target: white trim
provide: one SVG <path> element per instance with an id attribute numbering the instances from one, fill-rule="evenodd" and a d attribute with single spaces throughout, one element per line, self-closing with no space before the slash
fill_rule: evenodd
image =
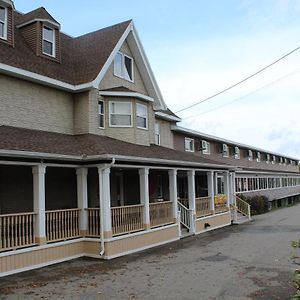
<path id="1" fill-rule="evenodd" d="M 45 55 L 55 58 L 56 56 L 56 34 L 55 29 L 48 27 L 50 26 L 43 25 L 42 28 L 42 53 Z M 45 41 L 52 44 L 52 54 L 51 54 L 44 52 L 44 41 Z M 44 29 L 48 30 L 52 32 L 53 41 L 48 40 L 44 35 Z"/>
<path id="2" fill-rule="evenodd" d="M 195 142 L 193 138 L 185 137 L 184 144 L 184 150 L 187 152 L 195 152 Z M 187 148 L 187 143 L 188 141 L 190 147 L 192 144 L 192 148 L 188 147 L 190 148 Z"/>
<path id="3" fill-rule="evenodd" d="M 109 101 L 109 119 L 109 127 L 116 128 L 132 128 L 133 126 L 133 115 L 132 102 L 126 101 L 110 100 L 112 101 Z M 130 125 L 112 125 L 111 122 L 111 104 L 114 103 L 130 104 Z M 117 115 L 119 114 L 115 114 L 113 115 Z"/>
<path id="4" fill-rule="evenodd" d="M 134 61 L 133 57 L 130 56 L 126 54 L 121 51 L 118 51 L 115 56 L 113 62 L 114 66 L 113 67 L 113 75 L 117 77 L 133 83 L 134 83 Z M 126 77 L 126 70 L 125 57 L 129 58 L 131 62 L 131 64 L 132 80 L 129 76 L 129 78 Z M 121 74 L 117 74 L 116 71 L 115 64 L 115 60 L 117 55 L 120 55 L 121 57 L 121 67 L 120 65 L 121 70 Z"/>
<path id="5" fill-rule="evenodd" d="M 181 118 L 170 115 L 166 113 L 160 112 L 155 112 L 155 116 L 159 118 L 161 118 L 167 120 L 179 122 L 183 121 L 182 120 Z"/>
<path id="6" fill-rule="evenodd" d="M 262 149 L 252 146 L 236 142 L 218 137 L 200 132 L 190 129 L 175 125 L 171 125 L 171 130 L 184 133 L 190 134 L 198 137 L 202 137 L 207 138 L 207 139 L 224 143 L 242 148 L 246 148 L 263 153 L 267 153 L 278 156 L 282 156 L 293 160 L 299 161 L 299 159 L 287 156 L 277 153 Z"/>
<path id="7" fill-rule="evenodd" d="M 138 248 L 137 248 L 123 252 L 108 256 L 104 256 L 104 259 L 111 259 L 127 255 L 134 253 L 139 252 L 152 248 L 163 245 L 180 240 L 180 237 L 177 237 L 175 238 L 161 242 L 153 244 L 152 244 Z"/>
<path id="8" fill-rule="evenodd" d="M 30 20 L 24 23 L 20 24 L 17 26 L 16 27 L 16 28 L 20 28 L 30 24 L 34 22 L 37 22 L 48 23 L 52 25 L 57 26 L 59 28 L 60 28 L 60 24 L 50 20 L 48 19 L 36 18 L 31 20 Z"/>
<path id="9" fill-rule="evenodd" d="M 150 102 L 154 102 L 154 100 L 153 98 L 142 94 L 137 92 L 127 92 L 109 91 L 99 91 L 99 95 L 103 96 L 120 97 L 132 97 L 137 98 Z"/>

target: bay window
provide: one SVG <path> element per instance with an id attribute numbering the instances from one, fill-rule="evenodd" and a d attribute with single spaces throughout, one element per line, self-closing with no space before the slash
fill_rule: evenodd
<path id="1" fill-rule="evenodd" d="M 136 125 L 138 128 L 147 129 L 148 127 L 148 110 L 147 105 L 142 104 L 138 103 L 136 105 Z"/>
<path id="2" fill-rule="evenodd" d="M 132 104 L 129 102 L 123 102 L 113 101 L 109 103 L 109 123 L 111 127 L 132 127 Z"/>

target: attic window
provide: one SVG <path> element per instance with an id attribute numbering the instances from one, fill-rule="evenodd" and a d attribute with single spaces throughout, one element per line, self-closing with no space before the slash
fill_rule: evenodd
<path id="1" fill-rule="evenodd" d="M 5 39 L 7 39 L 7 12 L 6 8 L 0 6 L 0 38 Z"/>
<path id="2" fill-rule="evenodd" d="M 127 55 L 120 52 L 118 52 L 114 60 L 114 75 L 125 79 L 129 81 L 133 81 L 133 59 Z"/>
<path id="3" fill-rule="evenodd" d="M 234 158 L 236 159 L 240 159 L 240 151 L 239 147 L 235 146 L 234 149 Z"/>
<path id="4" fill-rule="evenodd" d="M 44 26 L 43 29 L 43 54 L 49 55 L 50 56 L 55 57 L 55 34 L 54 30 L 48 27 Z"/>
<path id="5" fill-rule="evenodd" d="M 210 154 L 210 143 L 204 140 L 201 141 L 201 145 L 202 153 L 205 154 Z"/>

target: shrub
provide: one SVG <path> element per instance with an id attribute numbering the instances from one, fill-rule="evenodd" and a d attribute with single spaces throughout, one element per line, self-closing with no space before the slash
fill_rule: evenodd
<path id="1" fill-rule="evenodd" d="M 243 195 L 239 195 L 239 199 L 240 198 L 245 201 L 249 204 L 251 205 L 251 215 L 261 214 L 267 212 L 268 210 L 268 198 L 264 196 L 257 195 L 252 197 L 248 197 Z"/>

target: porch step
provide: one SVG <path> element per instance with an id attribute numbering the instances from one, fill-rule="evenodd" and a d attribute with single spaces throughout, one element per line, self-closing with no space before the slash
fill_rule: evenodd
<path id="1" fill-rule="evenodd" d="M 193 233 L 190 233 L 188 229 L 182 226 L 181 229 L 181 234 L 180 238 L 183 239 L 193 235 Z"/>
<path id="2" fill-rule="evenodd" d="M 248 222 L 249 222 L 252 220 L 250 219 L 246 216 L 242 215 L 244 214 L 238 213 L 237 214 L 237 221 L 233 221 L 233 224 L 238 224 L 236 225 L 242 224 Z"/>

